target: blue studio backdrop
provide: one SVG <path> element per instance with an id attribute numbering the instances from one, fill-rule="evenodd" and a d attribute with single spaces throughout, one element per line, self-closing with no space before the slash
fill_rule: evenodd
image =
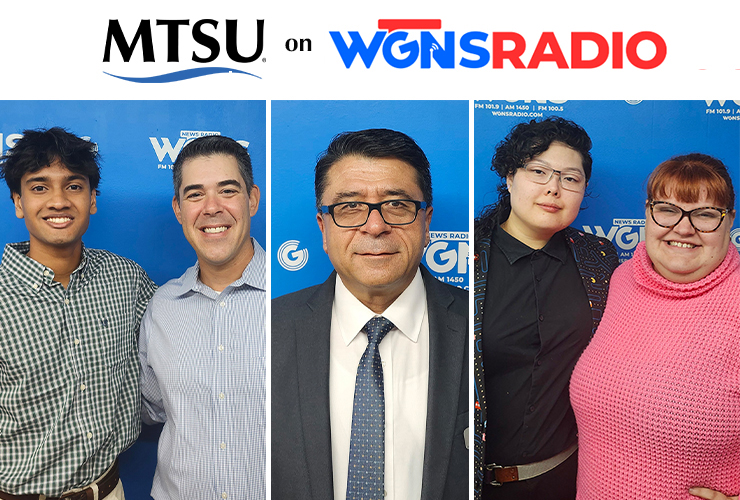
<path id="1" fill-rule="evenodd" d="M 247 145 L 252 160 L 255 182 L 262 190 L 261 206 L 251 224 L 252 235 L 264 248 L 266 241 L 266 107 L 263 101 L 11 101 L 0 103 L 0 148 L 3 152 L 12 147 L 25 129 L 60 126 L 97 144 L 102 159 L 100 193 L 97 199 L 98 212 L 91 216 L 89 228 L 82 241 L 89 247 L 106 249 L 138 262 L 158 285 L 179 276 L 197 260 L 172 211 L 173 188 L 171 167 L 178 153 L 187 142 L 202 135 L 224 134 Z M 156 463 L 156 449 L 159 427 L 142 426 L 142 435 L 134 446 L 121 456 L 121 474 L 126 490 L 126 497 L 134 500 L 148 498 Z M 28 235 L 23 220 L 16 219 L 7 184 L 0 186 L 0 243 L 28 240 Z"/>
<path id="2" fill-rule="evenodd" d="M 593 142 L 593 171 L 581 212 L 573 225 L 577 228 L 610 239 L 614 244 L 622 261 L 629 259 L 638 243 L 644 239 L 644 226 L 647 177 L 657 165 L 673 156 L 694 152 L 709 154 L 722 160 L 728 168 L 736 190 L 740 185 L 740 101 L 486 101 L 474 103 L 475 146 L 474 167 L 475 192 L 474 197 L 476 217 L 484 206 L 495 203 L 498 197 L 496 189 L 500 179 L 490 168 L 491 159 L 497 145 L 517 123 L 555 115 L 575 121 L 587 131 Z M 740 248 L 740 219 L 736 218 L 732 236 L 733 243 Z"/>
<path id="3" fill-rule="evenodd" d="M 271 239 L 272 245 L 271 290 L 274 297 L 324 282 L 333 268 L 323 249 L 321 234 L 316 221 L 314 186 L 314 169 L 317 156 L 328 147 L 333 137 L 341 132 L 375 128 L 387 128 L 403 132 L 415 140 L 430 160 L 433 189 L 433 212 L 430 243 L 421 261 L 438 279 L 463 288 L 468 288 L 469 138 L 469 103 L 465 101 L 271 101 L 271 180 L 272 186 Z"/>

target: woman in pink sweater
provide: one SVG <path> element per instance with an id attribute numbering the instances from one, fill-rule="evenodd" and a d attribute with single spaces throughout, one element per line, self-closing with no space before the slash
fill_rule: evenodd
<path id="1" fill-rule="evenodd" d="M 740 257 L 735 246 L 729 243 L 734 214 L 734 192 L 727 168 L 718 160 L 703 154 L 676 157 L 659 165 L 648 179 L 645 242 L 638 245 L 633 258 L 614 272 L 604 315 L 597 332 L 572 373 L 570 392 L 579 430 L 578 499 L 719 499 L 737 498 L 740 488 Z"/>

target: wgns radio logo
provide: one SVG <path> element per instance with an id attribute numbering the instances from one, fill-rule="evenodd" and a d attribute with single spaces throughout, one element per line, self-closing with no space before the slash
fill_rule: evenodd
<path id="1" fill-rule="evenodd" d="M 613 223 L 610 227 L 594 226 L 583 225 L 583 231 L 609 239 L 614 245 L 618 253 L 621 263 L 631 258 L 638 243 L 645 240 L 645 219 L 613 219 Z"/>
<path id="2" fill-rule="evenodd" d="M 174 142 L 168 137 L 148 137 L 159 162 L 157 166 L 158 169 L 171 169 L 177 157 L 184 146 L 196 138 L 207 136 L 221 135 L 220 131 L 207 131 L 181 130 L 178 137 Z M 244 140 L 236 140 L 239 144 L 246 148 L 249 146 L 249 142 Z M 163 163 L 167 157 L 168 161 Z"/>
<path id="3" fill-rule="evenodd" d="M 0 156 L 5 153 L 6 150 L 13 148 L 18 140 L 24 136 L 19 133 L 14 133 L 6 134 L 0 133 Z"/>
<path id="4" fill-rule="evenodd" d="M 460 288 L 468 289 L 469 247 L 467 232 L 452 232 L 430 231 L 430 242 L 425 251 L 422 261 L 439 280 L 456 286 Z"/>
<path id="5" fill-rule="evenodd" d="M 731 237 L 731 241 L 739 251 L 740 249 L 740 228 L 736 228 L 731 231 L 730 235 Z"/>
<path id="6" fill-rule="evenodd" d="M 198 66 L 150 76 L 135 76 L 103 72 L 108 75 L 127 81 L 138 83 L 165 83 L 190 79 L 202 76 L 221 73 L 234 73 L 261 78 L 254 74 L 234 67 L 232 63 L 243 64 L 251 63 L 260 59 L 263 49 L 264 20 L 256 20 L 255 40 L 250 47 L 244 37 L 240 35 L 238 20 L 232 19 L 222 22 L 212 19 L 203 19 L 193 22 L 190 30 L 179 28 L 191 26 L 191 21 L 187 19 L 168 20 L 164 19 L 156 19 L 154 31 L 150 19 L 141 19 L 137 28 L 130 24 L 126 26 L 126 32 L 118 19 L 111 19 L 108 24 L 103 59 L 103 63 L 112 63 L 112 55 L 118 53 L 118 57 L 113 58 L 118 64 L 134 62 L 155 63 L 157 53 L 162 54 L 165 49 L 167 63 L 180 63 L 181 52 L 191 51 L 188 56 L 192 64 L 201 65 L 228 59 L 230 66 Z M 222 42 L 225 47 L 226 59 L 222 55 Z M 189 36 L 180 34 L 189 32 Z"/>
<path id="7" fill-rule="evenodd" d="M 723 100 L 705 100 L 706 106 L 705 114 L 710 115 L 715 115 L 725 121 L 740 121 L 740 100 L 727 101 Z"/>
<path id="8" fill-rule="evenodd" d="M 558 69 L 590 69 L 605 66 L 611 56 L 610 68 L 621 69 L 628 65 L 641 69 L 654 69 L 664 62 L 667 54 L 667 42 L 658 34 L 651 31 L 644 31 L 629 35 L 623 32 L 613 32 L 607 35 L 591 32 L 571 32 L 567 40 L 559 39 L 553 31 L 541 33 L 531 54 L 527 54 L 527 47 L 535 43 L 516 32 L 495 32 L 473 31 L 459 34 L 454 31 L 441 31 L 442 21 L 438 19 L 379 19 L 377 32 L 364 36 L 357 31 L 349 31 L 344 35 L 338 31 L 330 31 L 330 35 L 345 67 L 350 68 L 358 57 L 367 69 L 372 66 L 380 54 L 385 63 L 394 68 L 408 68 L 418 63 L 419 68 L 431 68 L 433 64 L 438 67 L 448 69 L 457 67 L 502 69 L 506 66 L 518 69 L 537 69 L 544 63 L 554 63 Z M 566 58 L 565 43 L 570 42 L 570 59 Z"/>
<path id="9" fill-rule="evenodd" d="M 16 142 L 24 136 L 20 133 L 0 133 L 0 156 L 2 156 L 6 151 L 15 147 Z M 80 138 L 89 142 L 91 142 L 91 136 L 81 136 Z M 98 151 L 98 144 L 93 142 L 94 146 L 93 150 Z"/>
<path id="10" fill-rule="evenodd" d="M 283 268 L 289 271 L 297 271 L 303 268 L 307 264 L 309 256 L 309 252 L 307 248 L 300 248 L 300 241 L 296 240 L 288 240 L 279 247 L 277 254 L 278 261 Z"/>

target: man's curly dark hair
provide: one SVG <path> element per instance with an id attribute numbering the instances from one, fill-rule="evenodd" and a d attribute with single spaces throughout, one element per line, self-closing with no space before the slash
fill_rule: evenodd
<path id="1" fill-rule="evenodd" d="M 539 121 L 533 120 L 517 124 L 497 146 L 491 162 L 491 169 L 500 176 L 501 181 L 497 189 L 499 194 L 498 202 L 484 207 L 475 222 L 475 231 L 476 237 L 489 235 L 493 228 L 507 220 L 511 211 L 510 197 L 506 183 L 506 176 L 512 175 L 534 157 L 547 151 L 553 142 L 561 142 L 580 154 L 587 182 L 590 178 L 593 162 L 590 152 L 592 141 L 584 129 L 572 121 L 552 115 Z"/>

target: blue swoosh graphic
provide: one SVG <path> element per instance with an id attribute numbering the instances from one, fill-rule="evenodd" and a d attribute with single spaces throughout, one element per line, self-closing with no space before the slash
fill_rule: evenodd
<path id="1" fill-rule="evenodd" d="M 185 80 L 213 74 L 226 73 L 238 73 L 243 74 L 261 79 L 259 76 L 243 71 L 235 69 L 223 67 L 211 67 L 209 68 L 198 68 L 183 70 L 166 74 L 152 76 L 150 77 L 130 77 L 115 75 L 105 72 L 104 74 L 127 81 L 138 83 L 166 83 Z"/>

